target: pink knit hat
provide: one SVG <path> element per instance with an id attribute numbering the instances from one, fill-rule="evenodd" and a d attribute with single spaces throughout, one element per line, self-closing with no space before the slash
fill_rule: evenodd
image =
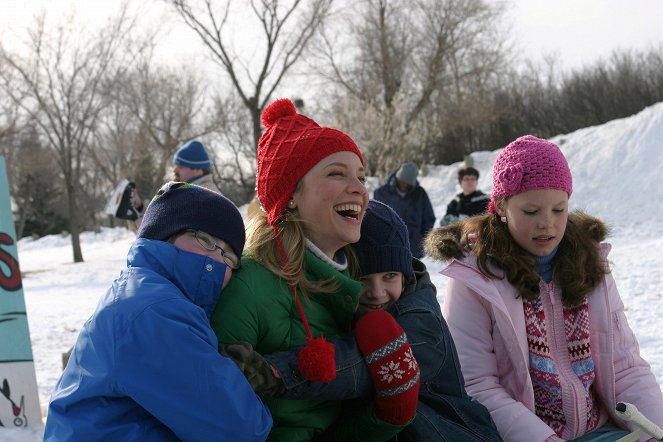
<path id="1" fill-rule="evenodd" d="M 488 212 L 495 213 L 495 201 L 500 198 L 512 196 L 527 191 L 541 189 L 557 189 L 566 191 L 570 198 L 572 191 L 572 179 L 568 163 L 557 145 L 528 134 L 517 139 L 505 147 L 496 158 L 493 169 L 493 189 L 491 195 L 491 201 L 488 208 Z"/>

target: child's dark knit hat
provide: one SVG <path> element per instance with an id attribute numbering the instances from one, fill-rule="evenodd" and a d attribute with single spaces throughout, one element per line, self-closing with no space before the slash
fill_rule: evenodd
<path id="1" fill-rule="evenodd" d="M 137 237 L 163 241 L 167 241 L 171 236 L 181 231 L 190 229 L 203 231 L 226 242 L 237 256 L 241 256 L 245 242 L 245 232 L 243 220 L 241 214 L 232 202 L 217 192 L 192 184 L 177 182 L 169 182 L 160 189 L 149 204 L 137 233 Z"/>
<path id="2" fill-rule="evenodd" d="M 412 256 L 410 247 L 407 227 L 396 212 L 385 204 L 374 200 L 370 200 L 361 226 L 361 238 L 354 246 L 359 262 L 361 276 L 377 273 L 390 272 L 401 272 L 408 278 L 413 276 Z"/>
<path id="3" fill-rule="evenodd" d="M 473 167 L 469 166 L 463 166 L 465 167 L 461 167 L 457 172 L 457 175 L 459 183 L 462 181 L 463 177 L 467 176 L 468 175 L 474 176 L 478 179 L 480 175 L 478 170 Z"/>

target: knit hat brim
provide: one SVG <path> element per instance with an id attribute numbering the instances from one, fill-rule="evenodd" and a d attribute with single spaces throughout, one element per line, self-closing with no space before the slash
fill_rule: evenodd
<path id="1" fill-rule="evenodd" d="M 355 248 L 356 253 L 361 256 L 360 261 L 360 275 L 362 276 L 379 273 L 390 272 L 402 272 L 408 279 L 413 275 L 412 256 L 411 251 L 402 246 L 381 245 L 379 246 L 369 246 L 357 245 Z"/>

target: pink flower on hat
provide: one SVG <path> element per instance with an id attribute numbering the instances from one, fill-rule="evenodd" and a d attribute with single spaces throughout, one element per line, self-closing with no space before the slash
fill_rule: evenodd
<path id="1" fill-rule="evenodd" d="M 508 193 L 517 192 L 521 183 L 523 176 L 523 166 L 519 163 L 517 163 L 507 167 L 503 170 L 498 173 L 499 177 L 498 178 L 502 184 L 504 190 Z"/>

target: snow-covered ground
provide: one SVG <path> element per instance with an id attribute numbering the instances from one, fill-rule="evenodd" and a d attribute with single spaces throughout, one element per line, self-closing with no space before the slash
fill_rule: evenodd
<path id="1" fill-rule="evenodd" d="M 610 257 L 629 321 L 639 340 L 642 354 L 651 364 L 659 383 L 663 384 L 663 338 L 658 321 L 662 309 L 663 285 L 663 189 L 660 166 L 663 162 L 663 102 L 636 115 L 554 138 L 568 158 L 574 179 L 571 206 L 601 217 L 612 226 L 613 234 L 609 241 L 614 245 Z M 61 372 L 61 353 L 72 346 L 81 327 L 93 311 L 99 298 L 124 266 L 127 251 L 134 239 L 134 234 L 124 229 L 104 229 L 99 233 L 84 233 L 81 238 L 85 263 L 73 264 L 69 238 L 56 235 L 36 240 L 24 239 L 17 243 L 42 411 L 44 416 L 51 391 Z M 459 164 L 448 166 L 430 166 L 420 180 L 432 202 L 439 220 L 452 196 L 460 190 L 456 183 L 455 172 Z M 488 193 L 491 189 L 491 168 L 498 151 L 473 153 L 474 165 L 481 171 L 480 188 Z M 42 428 L 16 432 L 0 432 L 1 440 L 41 441 Z M 442 300 L 446 281 L 438 272 L 443 264 L 425 259 Z"/>

